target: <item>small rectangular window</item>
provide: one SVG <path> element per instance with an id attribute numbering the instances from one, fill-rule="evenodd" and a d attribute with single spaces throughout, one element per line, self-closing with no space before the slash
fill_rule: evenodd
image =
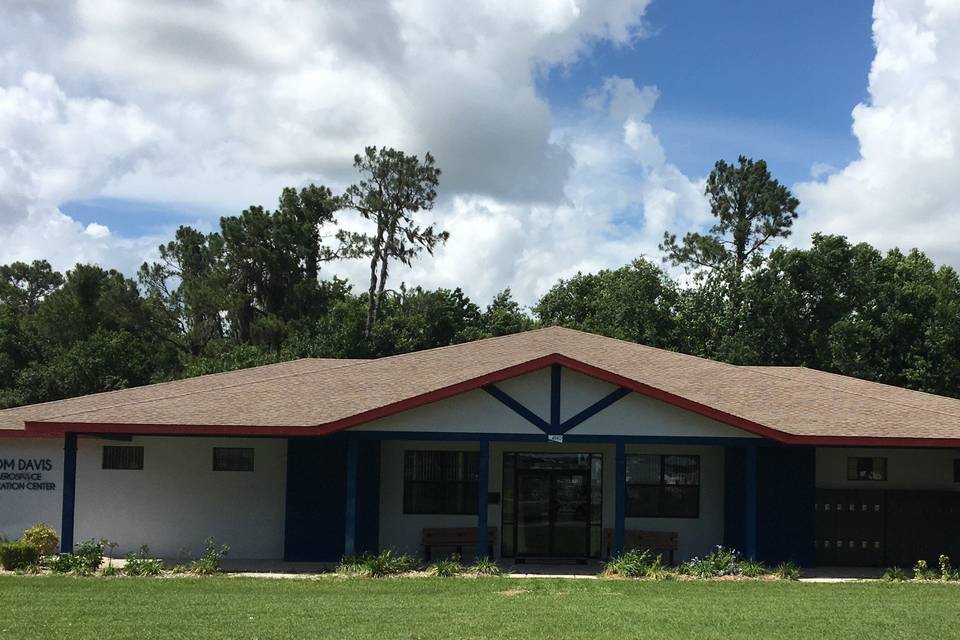
<path id="1" fill-rule="evenodd" d="M 847 477 L 849 481 L 885 481 L 887 478 L 887 458 L 883 457 L 849 457 L 847 460 Z"/>
<path id="2" fill-rule="evenodd" d="M 141 446 L 103 446 L 102 469 L 107 470 L 142 470 L 144 463 L 144 448 Z"/>
<path id="3" fill-rule="evenodd" d="M 479 473 L 479 453 L 459 451 L 406 451 L 404 462 L 404 514 L 453 514 L 474 515 L 478 513 Z"/>
<path id="4" fill-rule="evenodd" d="M 235 448 L 215 447 L 213 450 L 213 471 L 229 471 L 250 472 L 254 471 L 254 448 Z"/>
<path id="5" fill-rule="evenodd" d="M 631 517 L 662 517 L 695 518 L 699 516 L 700 457 L 695 455 L 661 455 L 637 454 L 626 456 L 626 516 Z"/>
<path id="6" fill-rule="evenodd" d="M 955 459 L 953 463 L 953 467 L 954 483 L 960 483 L 960 459 Z"/>

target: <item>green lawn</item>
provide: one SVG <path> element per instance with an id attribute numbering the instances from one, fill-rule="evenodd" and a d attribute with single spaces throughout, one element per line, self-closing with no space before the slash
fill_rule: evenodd
<path id="1" fill-rule="evenodd" d="M 808 584 L 780 582 L 639 582 L 610 580 L 409 578 L 380 580 L 327 578 L 312 580 L 236 578 L 128 578 L 16 577 L 0 577 L 0 633 L 1 639 L 224 638 L 385 638 L 646 638 L 706 639 L 711 638 L 808 638 L 812 639 L 953 638 L 960 636 L 960 585 L 864 583 L 846 584 Z"/>

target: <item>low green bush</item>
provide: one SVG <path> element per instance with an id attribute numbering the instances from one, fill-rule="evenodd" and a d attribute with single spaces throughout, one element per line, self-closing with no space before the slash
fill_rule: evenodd
<path id="1" fill-rule="evenodd" d="M 891 582 L 902 582 L 908 579 L 907 573 L 901 567 L 890 567 L 885 570 L 882 575 L 882 579 Z"/>
<path id="2" fill-rule="evenodd" d="M 102 567 L 99 574 L 104 577 L 112 577 L 116 576 L 123 575 L 123 570 L 119 567 L 113 564 L 109 564 L 103 567 Z"/>
<path id="3" fill-rule="evenodd" d="M 397 554 L 388 549 L 376 554 L 367 553 L 346 557 L 338 564 L 336 572 L 343 575 L 375 577 L 382 577 L 406 573 L 414 571 L 420 567 L 419 560 L 408 554 Z"/>
<path id="4" fill-rule="evenodd" d="M 756 578 L 771 574 L 769 568 L 761 562 L 750 560 L 741 560 L 736 564 L 740 574 L 745 577 Z"/>
<path id="5" fill-rule="evenodd" d="M 77 559 L 77 566 L 76 570 L 80 572 L 94 572 L 99 569 L 103 561 L 104 548 L 109 544 L 107 540 L 103 539 L 90 539 L 76 544 L 72 555 Z"/>
<path id="6" fill-rule="evenodd" d="M 632 578 L 640 578 L 647 577 L 652 572 L 658 572 L 663 569 L 660 555 L 654 555 L 648 550 L 630 550 L 609 560 L 604 566 L 603 575 L 608 576 L 616 576 Z"/>
<path id="7" fill-rule="evenodd" d="M 464 568 L 461 562 L 459 555 L 454 554 L 447 558 L 434 564 L 429 568 L 429 572 L 432 576 L 441 577 L 451 577 L 459 575 L 464 572 Z"/>
<path id="8" fill-rule="evenodd" d="M 221 572 L 221 564 L 222 558 L 228 554 L 230 547 L 227 545 L 217 545 L 215 539 L 211 537 L 206 540 L 204 551 L 198 559 L 190 563 L 190 572 L 199 575 L 213 575 Z"/>
<path id="9" fill-rule="evenodd" d="M 502 575 L 502 571 L 499 565 L 495 562 L 485 557 L 481 557 L 474 561 L 474 562 L 469 568 L 469 572 L 477 575 L 486 576 L 498 576 Z"/>
<path id="10" fill-rule="evenodd" d="M 4 569 L 11 571 L 22 571 L 37 564 L 40 558 L 39 552 L 32 544 L 22 541 L 8 542 L 0 544 L 0 565 Z"/>
<path id="11" fill-rule="evenodd" d="M 700 578 L 707 578 L 740 575 L 742 559 L 739 552 L 719 545 L 713 551 L 702 558 L 695 557 L 683 564 L 679 568 L 681 573 Z"/>
<path id="12" fill-rule="evenodd" d="M 59 539 L 54 529 L 43 523 L 40 523 L 27 529 L 23 533 L 22 540 L 36 548 L 41 557 L 50 556 L 57 553 L 59 545 Z"/>
<path id="13" fill-rule="evenodd" d="M 776 577 L 782 580 L 799 580 L 801 576 L 801 572 L 798 566 L 792 562 L 786 561 L 776 566 L 773 572 Z"/>
<path id="14" fill-rule="evenodd" d="M 934 580 L 937 576 L 935 572 L 929 568 L 927 562 L 921 559 L 916 562 L 913 568 L 913 578 L 916 580 Z"/>
<path id="15" fill-rule="evenodd" d="M 161 574 L 163 566 L 162 560 L 149 557 L 149 547 L 144 543 L 135 554 L 132 552 L 126 555 L 126 561 L 123 568 L 124 574 L 128 576 L 157 576 Z"/>

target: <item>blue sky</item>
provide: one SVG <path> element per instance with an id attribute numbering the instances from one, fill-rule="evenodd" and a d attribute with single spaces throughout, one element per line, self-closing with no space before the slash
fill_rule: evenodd
<path id="1" fill-rule="evenodd" d="M 841 167 L 857 157 L 857 142 L 851 132 L 851 111 L 854 105 L 867 99 L 867 76 L 874 51 L 871 39 L 871 2 L 867 0 L 808 0 L 799 3 L 764 0 L 705 1 L 701 0 L 667 0 L 652 2 L 644 20 L 651 35 L 626 48 L 602 42 L 592 54 L 571 66 L 554 68 L 540 83 L 539 89 L 558 110 L 578 110 L 585 90 L 605 76 L 616 75 L 633 79 L 637 85 L 656 85 L 661 95 L 650 120 L 671 160 L 687 175 L 706 175 L 717 158 L 733 159 L 740 153 L 767 160 L 777 177 L 788 185 L 809 178 L 811 165 L 817 161 Z"/>

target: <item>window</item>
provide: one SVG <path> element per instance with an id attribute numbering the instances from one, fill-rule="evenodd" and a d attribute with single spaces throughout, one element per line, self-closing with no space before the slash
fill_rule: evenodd
<path id="1" fill-rule="evenodd" d="M 102 469 L 107 470 L 142 470 L 144 463 L 144 450 L 142 446 L 103 446 Z"/>
<path id="2" fill-rule="evenodd" d="M 215 447 L 213 450 L 213 471 L 243 471 L 250 472 L 254 471 L 254 448 L 229 448 Z"/>
<path id="3" fill-rule="evenodd" d="M 660 517 L 697 518 L 699 514 L 700 457 L 692 455 L 663 455 L 639 454 L 626 456 L 626 516 L 631 517 Z"/>
<path id="4" fill-rule="evenodd" d="M 406 451 L 404 463 L 404 514 L 463 514 L 470 515 L 478 513 L 479 452 L 439 451 Z"/>
<path id="5" fill-rule="evenodd" d="M 953 467 L 954 483 L 960 483 L 960 459 L 955 459 L 953 463 Z"/>
<path id="6" fill-rule="evenodd" d="M 849 481 L 885 481 L 887 478 L 887 459 L 883 457 L 849 457 L 847 460 L 847 477 Z"/>

